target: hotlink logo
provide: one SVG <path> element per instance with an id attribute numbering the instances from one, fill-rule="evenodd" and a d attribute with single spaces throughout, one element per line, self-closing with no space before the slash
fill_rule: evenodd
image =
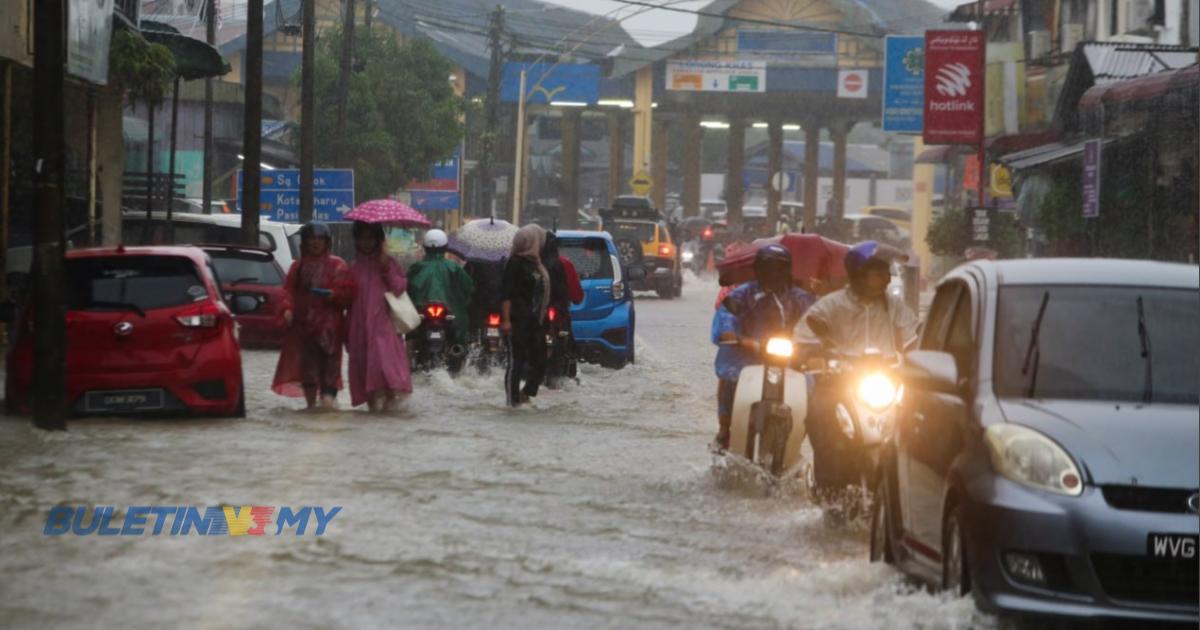
<path id="1" fill-rule="evenodd" d="M 953 63 L 941 67 L 936 74 L 936 89 L 939 94 L 950 98 L 963 97 L 971 85 L 970 70 L 964 63 Z"/>

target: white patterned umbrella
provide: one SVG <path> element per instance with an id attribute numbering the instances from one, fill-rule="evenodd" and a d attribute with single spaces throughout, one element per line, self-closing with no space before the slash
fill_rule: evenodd
<path id="1" fill-rule="evenodd" d="M 449 237 L 449 249 L 466 259 L 493 262 L 498 261 L 508 256 L 511 250 L 513 238 L 519 228 L 506 221 L 497 219 L 477 219 L 465 224 Z"/>

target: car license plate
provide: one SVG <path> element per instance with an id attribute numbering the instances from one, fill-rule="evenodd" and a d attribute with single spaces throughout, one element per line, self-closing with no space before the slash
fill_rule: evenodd
<path id="1" fill-rule="evenodd" d="M 429 339 L 439 340 L 443 338 L 443 333 L 438 331 L 432 331 L 429 335 Z"/>
<path id="2" fill-rule="evenodd" d="M 493 328 L 489 328 L 486 332 L 486 337 L 491 338 L 500 338 L 500 333 L 499 329 Z"/>
<path id="3" fill-rule="evenodd" d="M 87 392 L 85 402 L 85 407 L 88 412 L 97 412 L 120 413 L 161 410 L 164 408 L 164 392 L 160 389 L 147 389 L 143 390 L 128 390 Z"/>
<path id="4" fill-rule="evenodd" d="M 1147 547 L 1149 555 L 1155 558 L 1182 559 L 1197 559 L 1197 548 L 1200 543 L 1200 536 L 1188 534 L 1174 534 L 1152 533 L 1148 535 Z"/>

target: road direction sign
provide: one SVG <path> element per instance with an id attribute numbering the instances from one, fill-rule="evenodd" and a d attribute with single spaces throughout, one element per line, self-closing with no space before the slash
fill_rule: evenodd
<path id="1" fill-rule="evenodd" d="M 641 196 L 648 195 L 653 185 L 653 181 L 649 175 L 645 170 L 639 170 L 629 181 L 630 187 L 634 194 Z"/>
<path id="2" fill-rule="evenodd" d="M 352 169 L 314 169 L 314 220 L 333 222 L 345 221 L 344 215 L 354 209 L 354 174 Z M 260 208 L 263 217 L 271 220 L 294 223 L 299 222 L 300 199 L 300 169 L 276 169 L 262 172 Z M 239 170 L 237 175 L 238 191 L 238 212 L 242 211 L 244 203 L 241 192 L 243 188 L 243 171 Z"/>

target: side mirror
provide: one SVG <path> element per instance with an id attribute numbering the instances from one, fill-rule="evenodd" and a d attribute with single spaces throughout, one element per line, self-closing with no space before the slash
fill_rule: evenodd
<path id="1" fill-rule="evenodd" d="M 632 282 L 639 282 L 645 279 L 647 275 L 644 267 L 638 266 L 633 266 L 624 270 L 628 280 Z"/>
<path id="2" fill-rule="evenodd" d="M 960 393 L 957 367 L 954 357 L 950 354 L 945 352 L 925 350 L 916 350 L 905 355 L 905 360 L 899 371 L 901 379 L 907 384 L 932 390 L 938 392 L 956 395 Z"/>

